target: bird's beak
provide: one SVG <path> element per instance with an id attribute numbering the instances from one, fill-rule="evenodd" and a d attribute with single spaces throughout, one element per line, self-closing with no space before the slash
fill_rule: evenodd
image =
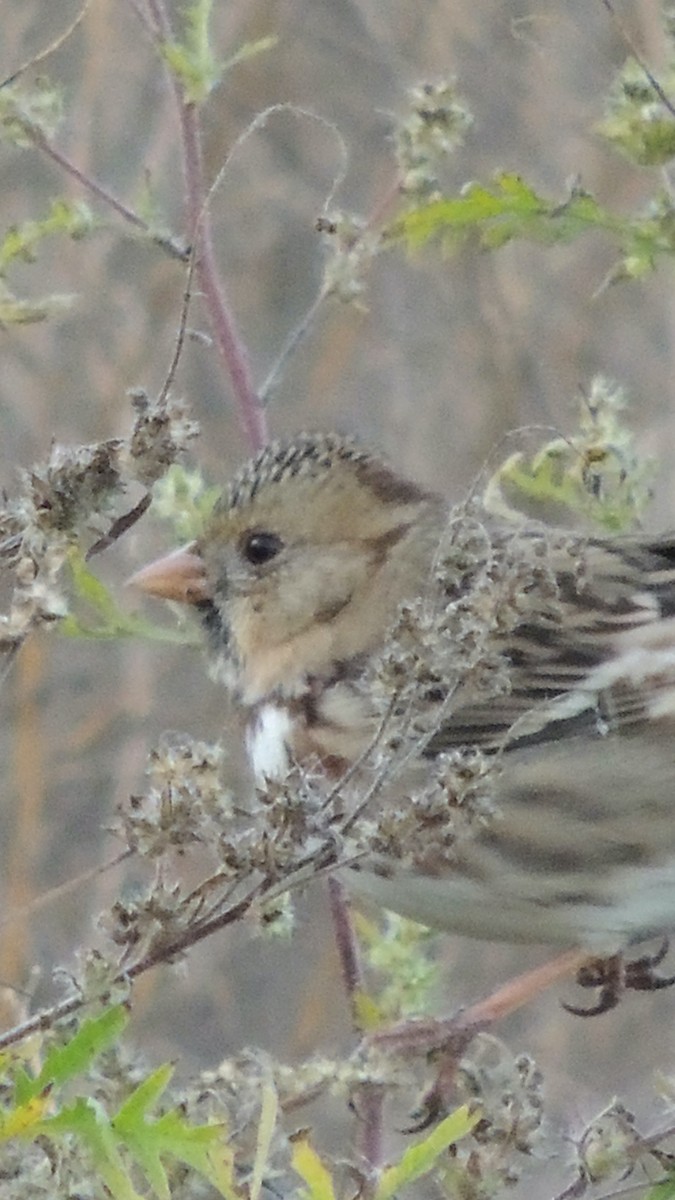
<path id="1" fill-rule="evenodd" d="M 207 579 L 202 558 L 195 550 L 195 544 L 191 543 L 150 563 L 138 571 L 127 581 L 128 585 L 136 588 L 154 597 L 190 604 L 198 604 L 212 599 L 212 589 Z"/>

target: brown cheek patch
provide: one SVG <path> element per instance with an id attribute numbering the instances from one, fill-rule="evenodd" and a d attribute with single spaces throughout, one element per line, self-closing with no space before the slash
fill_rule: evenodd
<path id="1" fill-rule="evenodd" d="M 397 544 L 409 531 L 412 523 L 408 522 L 395 527 L 378 536 L 366 540 L 365 544 L 368 548 L 370 552 L 373 565 L 378 566 L 385 560 L 391 548 Z"/>
<path id="2" fill-rule="evenodd" d="M 380 463 L 371 461 L 367 461 L 356 465 L 355 472 L 360 483 L 369 488 L 380 501 L 394 505 L 402 505 L 419 503 L 430 498 L 430 494 L 412 482 L 399 476 Z"/>

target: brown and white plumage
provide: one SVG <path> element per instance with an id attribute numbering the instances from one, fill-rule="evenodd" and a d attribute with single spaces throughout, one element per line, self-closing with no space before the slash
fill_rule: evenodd
<path id="1" fill-rule="evenodd" d="M 135 581 L 146 591 L 199 604 L 217 672 L 251 712 L 251 753 L 259 774 L 282 774 L 291 761 L 319 762 L 337 778 L 371 744 L 381 710 L 375 702 L 371 669 L 404 605 L 436 606 L 438 650 L 428 669 L 416 767 L 418 778 L 446 756 L 475 745 L 494 762 L 492 815 L 436 859 L 431 851 L 408 865 L 381 857 L 355 874 L 357 888 L 391 908 L 435 926 L 495 939 L 581 944 L 609 953 L 639 938 L 671 931 L 675 918 L 675 538 L 601 540 L 531 527 L 498 526 L 467 516 L 481 531 L 473 541 L 445 501 L 399 476 L 375 456 L 338 435 L 304 434 L 286 443 L 274 443 L 244 467 L 220 501 L 198 543 L 141 571 Z M 477 638 L 500 677 L 499 686 L 481 684 L 483 659 L 470 653 Z"/>

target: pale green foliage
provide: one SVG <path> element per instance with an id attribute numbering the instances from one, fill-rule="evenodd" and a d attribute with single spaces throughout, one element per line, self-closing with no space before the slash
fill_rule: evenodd
<path id="1" fill-rule="evenodd" d="M 59 88 L 50 84 L 46 79 L 40 79 L 32 90 L 25 90 L 20 82 L 0 88 L 0 138 L 18 147 L 25 148 L 40 140 L 52 137 L 61 122 L 63 111 L 62 95 Z"/>
<path id="2" fill-rule="evenodd" d="M 543 445 L 531 457 L 520 451 L 501 464 L 488 482 L 484 499 L 489 510 L 514 518 L 523 514 L 540 518 L 559 525 L 600 527 L 611 533 L 629 533 L 639 522 L 651 498 L 650 486 L 655 472 L 655 463 L 640 457 L 635 446 L 634 435 L 621 418 L 627 403 L 623 390 L 601 377 L 595 377 L 589 394 L 581 397 L 579 431 L 566 437 L 557 437 Z"/>
<path id="3" fill-rule="evenodd" d="M 152 1115 L 170 1083 L 174 1067 L 164 1064 L 134 1086 L 128 1085 L 123 1102 L 116 1107 L 94 1084 L 96 1060 L 118 1041 L 129 1019 L 124 1006 L 115 1006 L 93 1018 L 85 1019 L 68 1041 L 43 1051 L 34 1046 L 33 1059 L 38 1059 L 38 1069 L 29 1070 L 19 1057 L 6 1052 L 0 1063 L 6 1097 L 0 1114 L 0 1143 L 17 1139 L 34 1144 L 40 1138 L 54 1148 L 55 1158 L 59 1153 L 72 1160 L 72 1147 L 79 1147 L 82 1183 L 93 1168 L 114 1200 L 140 1200 L 144 1196 L 170 1200 L 172 1163 L 185 1163 L 229 1200 L 237 1195 L 233 1169 L 233 1154 L 228 1147 L 226 1130 L 221 1123 L 194 1125 L 171 1103 L 161 1115 Z M 136 1164 L 148 1184 L 142 1193 L 135 1189 L 131 1165 Z M 58 1194 L 59 1181 L 54 1179 L 54 1195 Z"/>
<path id="4" fill-rule="evenodd" d="M 455 249 L 470 237 L 476 238 L 482 248 L 495 250 L 512 241 L 519 239 L 547 244 L 568 243 L 583 235 L 598 231 L 611 235 L 619 244 L 620 258 L 605 282 L 611 283 L 623 278 L 637 278 L 654 269 L 658 258 L 675 253 L 675 224 L 672 200 L 660 189 L 644 214 L 624 218 L 605 208 L 590 194 L 576 185 L 562 198 L 545 198 L 517 174 L 500 172 L 489 186 L 478 183 L 467 184 L 457 196 L 440 198 L 418 207 L 396 220 L 388 232 L 393 240 L 403 238 L 412 250 L 438 238 L 447 252 Z"/>
<path id="5" fill-rule="evenodd" d="M 187 102 L 198 105 L 203 103 L 212 91 L 221 81 L 226 71 L 237 64 L 269 50 L 276 44 L 278 38 L 271 36 L 245 43 L 227 60 L 220 61 L 213 52 L 209 26 L 213 7 L 213 0 L 195 0 L 184 9 L 184 39 L 162 43 L 161 52 L 169 67 L 180 81 Z"/>
<path id="6" fill-rule="evenodd" d="M 59 626 L 59 632 L 66 636 L 102 640 L 117 639 L 121 637 L 139 637 L 145 640 L 176 644 L 200 644 L 200 638 L 188 624 L 177 625 L 175 620 L 165 626 L 154 624 L 143 617 L 128 613 L 121 608 L 116 597 L 88 567 L 82 554 L 75 546 L 67 553 L 71 577 L 73 609 L 64 617 Z"/>
<path id="7" fill-rule="evenodd" d="M 130 614 L 120 605 L 117 598 L 88 567 L 81 551 L 73 547 L 69 553 L 68 563 L 71 575 L 73 608 L 60 624 L 60 632 L 68 636 L 102 639 L 114 639 L 122 637 L 137 637 L 152 641 L 180 644 L 201 644 L 201 639 L 186 609 L 180 621 L 174 613 L 165 624 L 158 624 L 134 613 Z M 152 513 L 170 523 L 177 542 L 189 541 L 199 535 L 219 493 L 219 488 L 206 486 L 201 472 L 187 469 L 174 462 L 163 477 L 156 482 L 153 489 Z"/>
<path id="8" fill-rule="evenodd" d="M 452 92 L 444 103 L 433 95 L 427 110 L 418 103 L 417 121 L 402 122 L 394 136 L 406 208 L 382 232 L 382 246 L 402 240 L 413 250 L 439 239 L 447 252 L 473 237 L 483 249 L 495 250 L 516 239 L 546 244 L 575 242 L 581 235 L 601 232 L 618 246 L 618 257 L 603 286 L 627 279 L 638 279 L 653 271 L 659 262 L 675 253 L 675 208 L 670 187 L 664 188 L 661 173 L 657 175 L 653 195 L 643 210 L 625 216 L 605 206 L 576 182 L 565 195 L 550 198 L 542 195 L 513 169 L 496 174 L 490 183 L 468 181 L 456 195 L 442 195 L 436 187 L 431 188 L 426 156 L 421 152 L 423 187 L 407 187 L 406 178 L 416 174 L 401 162 L 401 147 L 407 147 L 409 125 L 423 149 L 429 143 L 434 152 L 434 167 L 456 147 L 470 121 L 467 112 Z M 657 79 L 647 65 L 630 58 L 609 91 L 606 116 L 595 128 L 619 150 L 641 166 L 660 167 L 675 157 L 675 106 L 669 99 L 675 91 L 675 24 L 670 8 L 663 11 L 664 29 L 673 61 Z M 443 117 L 449 122 L 453 136 L 443 137 Z M 423 97 L 424 87 L 416 90 Z"/>
<path id="9" fill-rule="evenodd" d="M 55 316 L 71 307 L 75 297 L 67 295 L 51 295 L 29 300 L 21 299 L 14 295 L 3 279 L 9 267 L 16 262 L 34 263 L 40 243 L 47 237 L 66 235 L 75 239 L 84 237 L 95 228 L 96 222 L 88 205 L 84 202 L 73 203 L 61 198 L 53 199 L 49 212 L 45 217 L 10 226 L 0 241 L 0 325 L 5 326 L 33 323 Z"/>
<path id="10" fill-rule="evenodd" d="M 57 234 L 64 234 L 75 239 L 83 237 L 95 227 L 94 217 L 88 205 L 82 201 L 74 203 L 58 197 L 52 203 L 49 213 L 42 219 L 23 222 L 19 225 L 10 226 L 0 244 L 0 275 L 5 272 L 9 264 L 15 260 L 34 263 L 38 245 L 43 238 Z"/>
<path id="11" fill-rule="evenodd" d="M 154 487 L 152 509 L 153 514 L 169 522 L 178 542 L 190 541 L 200 535 L 220 493 L 217 487 L 207 485 L 200 471 L 188 469 L 179 464 L 173 464 L 162 479 L 158 480 Z"/>
<path id="12" fill-rule="evenodd" d="M 398 1159 L 382 1170 L 370 1193 L 374 1200 L 394 1200 L 404 1188 L 433 1173 L 447 1156 L 449 1147 L 454 1146 L 468 1135 L 481 1119 L 480 1110 L 463 1105 L 444 1119 L 425 1137 L 405 1149 Z M 306 1130 L 301 1132 L 292 1139 L 292 1165 L 305 1183 L 304 1200 L 334 1200 L 338 1193 L 329 1169 L 310 1143 Z"/>
<path id="13" fill-rule="evenodd" d="M 4 327 L 37 323 L 59 315 L 69 310 L 72 306 L 76 297 L 66 294 L 52 294 L 36 300 L 29 300 L 17 297 L 0 278 L 0 327 Z"/>
<path id="14" fill-rule="evenodd" d="M 608 96 L 606 117 L 595 126 L 599 132 L 634 162 L 642 166 L 656 166 L 665 164 L 675 156 L 675 112 L 669 109 L 640 64 L 633 59 L 629 59 L 616 78 Z M 675 95 L 675 68 L 672 64 L 665 72 L 659 71 L 659 86 L 666 95 Z"/>
<path id="15" fill-rule="evenodd" d="M 355 916 L 357 930 L 366 960 L 370 968 L 377 973 L 378 982 L 367 995 L 359 997 L 359 1008 L 364 1028 L 372 1029 L 413 1014 L 417 1015 L 429 1011 L 433 990 L 438 980 L 438 969 L 431 953 L 436 938 L 428 929 L 392 913 L 387 913 L 377 925 L 358 912 Z"/>

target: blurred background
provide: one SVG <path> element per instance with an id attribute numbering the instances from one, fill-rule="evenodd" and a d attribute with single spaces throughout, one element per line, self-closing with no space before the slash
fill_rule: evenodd
<path id="1" fill-rule="evenodd" d="M 507 431 L 530 422 L 574 430 L 580 390 L 600 371 L 626 386 L 641 448 L 661 462 L 651 521 L 656 529 L 673 523 L 673 275 L 668 264 L 643 282 L 600 288 L 617 257 L 617 245 L 600 232 L 566 246 L 511 245 L 491 254 L 467 245 L 451 257 L 431 250 L 382 253 L 372 267 L 363 309 L 327 303 L 282 380 L 269 415 L 273 434 L 332 427 L 356 433 L 417 479 L 458 500 Z M 208 176 L 214 177 L 258 111 L 287 101 L 336 124 L 350 159 L 335 205 L 368 216 L 393 186 L 392 114 L 404 112 L 407 87 L 453 74 L 476 119 L 441 182 L 450 193 L 472 178 L 487 182 L 499 168 L 520 173 L 541 192 L 562 201 L 573 178 L 619 214 L 634 211 L 654 191 L 654 176 L 623 161 L 595 132 L 611 80 L 629 53 L 602 0 L 452 0 L 238 0 L 214 6 L 215 44 L 224 60 L 243 42 L 275 34 L 277 46 L 230 71 L 204 113 Z M 36 896 L 112 856 L 119 846 L 105 833 L 117 805 L 142 787 L 147 752 L 166 728 L 230 741 L 237 762 L 242 733 L 194 648 L 126 642 L 72 642 L 56 632 L 26 645 L 1 695 L 4 770 L 0 802 L 0 897 L 6 918 L 0 930 L 0 982 L 28 990 L 36 1004 L 51 996 L 50 971 L 92 940 L 92 922 L 124 885 L 118 874 L 106 875 L 24 918 L 18 911 Z M 20 294 L 74 293 L 73 308 L 53 321 L 3 331 L 0 389 L 0 487 L 15 489 L 17 468 L 47 457 L 51 442 L 89 442 L 126 432 L 130 422 L 128 388 L 160 389 L 171 359 L 184 289 L 184 268 L 155 247 L 137 242 L 116 215 L 95 204 L 106 225 L 84 242 L 44 241 L 36 263 L 13 268 L 11 283 Z M 298 936 L 288 945 L 251 939 L 244 927 L 196 949 L 181 970 L 154 972 L 137 986 L 134 1033 L 153 1060 L 179 1058 L 185 1072 L 256 1044 L 289 1059 L 349 1045 L 350 1030 L 320 888 L 300 908 Z M 220 267 L 258 383 L 263 381 L 285 338 L 303 317 L 321 284 L 323 250 L 314 226 L 341 165 L 337 138 L 321 123 L 284 111 L 235 147 L 214 202 L 213 214 Z M 66 115 L 55 142 L 82 169 L 134 207 L 147 183 L 173 231 L 183 233 L 181 164 L 172 91 L 132 3 L 97 0 L 72 38 L 38 69 L 64 88 Z M 514 1049 L 533 1052 L 545 1074 L 551 1113 L 572 1137 L 616 1089 L 647 1125 L 654 1119 L 653 1068 L 675 1069 L 675 993 L 628 997 L 616 1013 L 586 1023 L 561 1011 L 560 998 L 579 999 L 571 985 L 510 1020 L 500 1032 Z M 193 453 L 210 481 L 224 480 L 248 452 L 215 351 L 202 340 L 188 343 L 172 390 L 187 397 L 204 432 Z M 449 1013 L 546 954 L 443 939 L 438 950 L 446 969 L 437 1009 Z M 38 152 L 5 147 L 0 170 L 1 226 L 44 216 L 53 196 L 82 197 L 79 186 Z M 55 39 L 76 15 L 72 0 L 2 0 L 2 78 Z M 134 567 L 168 546 L 168 531 L 150 518 L 93 565 L 116 592 Z M 657 75 L 665 55 L 657 0 L 616 1 L 616 13 Z M 545 1166 L 547 1183 L 566 1177 L 563 1160 Z M 189 323 L 204 323 L 196 302 Z"/>

